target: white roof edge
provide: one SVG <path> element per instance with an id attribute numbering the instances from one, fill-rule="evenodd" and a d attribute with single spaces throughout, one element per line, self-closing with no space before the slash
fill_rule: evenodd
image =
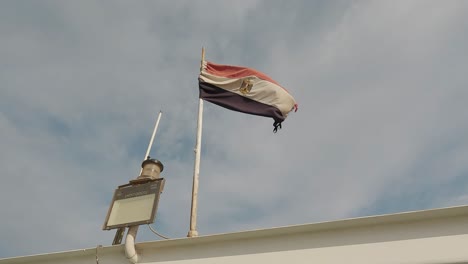
<path id="1" fill-rule="evenodd" d="M 287 234 L 291 234 L 307 232 L 320 232 L 335 229 L 341 229 L 374 225 L 378 225 L 393 224 L 433 219 L 461 216 L 468 216 L 468 204 L 462 206 L 458 206 L 441 208 L 424 210 L 404 212 L 389 214 L 369 216 L 322 222 L 278 227 L 229 233 L 215 234 L 190 238 L 180 238 L 168 240 L 143 242 L 137 245 L 141 248 L 151 248 L 171 246 L 175 245 L 180 246 L 187 244 L 201 243 L 252 238 L 266 237 Z"/>
<path id="2" fill-rule="evenodd" d="M 105 246 L 97 245 L 96 247 L 83 249 L 79 249 L 67 251 L 54 252 L 50 253 L 45 253 L 33 255 L 22 256 L 7 258 L 0 259 L 0 263 L 3 263 L 5 260 L 5 263 L 19 263 L 28 262 L 34 259 L 34 260 L 39 261 L 43 259 L 56 259 L 67 256 L 67 258 L 74 257 L 91 256 L 95 256 L 97 248 L 101 253 L 104 249 L 107 253 L 111 253 L 113 251 L 118 252 L 123 250 L 123 245 L 117 245 Z"/>
<path id="3" fill-rule="evenodd" d="M 313 223 L 263 229 L 211 235 L 188 238 L 182 238 L 136 243 L 137 249 L 144 249 L 188 245 L 196 243 L 207 243 L 219 241 L 266 237 L 287 234 L 292 234 L 306 232 L 318 232 L 335 229 L 341 229 L 373 225 L 395 224 L 400 223 L 452 217 L 468 215 L 468 204 L 462 206 L 458 206 L 425 210 L 405 212 L 389 214 L 345 219 L 341 220 Z M 95 255 L 97 246 L 96 247 L 84 249 L 35 255 L 8 258 L 0 259 L 0 263 L 4 262 L 13 263 L 20 263 L 29 261 L 33 259 L 37 261 L 44 259 L 85 256 Z M 114 246 L 107 246 L 99 247 L 99 252 L 112 253 L 113 251 L 120 252 L 123 250 L 123 245 L 116 245 Z"/>

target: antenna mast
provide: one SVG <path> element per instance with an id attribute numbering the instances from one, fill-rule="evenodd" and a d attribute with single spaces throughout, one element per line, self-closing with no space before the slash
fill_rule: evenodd
<path id="1" fill-rule="evenodd" d="M 143 160 L 145 160 L 149 158 L 150 151 L 152 147 L 153 143 L 159 124 L 162 115 L 162 111 L 160 110 L 157 118 L 149 144 Z M 121 244 L 124 234 L 125 230 L 125 227 L 121 227 L 117 229 L 112 245 L 113 244 L 114 245 Z M 130 233 L 130 229 L 134 229 L 132 230 L 136 237 L 136 233 L 138 229 L 138 226 L 128 228 Z M 140 171 L 139 176 L 142 172 L 143 170 L 143 166 Z"/>

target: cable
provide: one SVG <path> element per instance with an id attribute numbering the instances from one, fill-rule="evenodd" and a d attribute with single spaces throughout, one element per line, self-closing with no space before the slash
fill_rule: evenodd
<path id="1" fill-rule="evenodd" d="M 155 230 L 153 229 L 151 225 L 148 224 L 149 229 L 155 234 L 160 237 L 164 239 L 170 239 L 170 238 L 160 234 Z"/>

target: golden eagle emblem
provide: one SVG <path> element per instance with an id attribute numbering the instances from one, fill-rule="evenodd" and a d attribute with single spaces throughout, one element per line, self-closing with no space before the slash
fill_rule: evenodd
<path id="1" fill-rule="evenodd" d="M 249 93 L 251 90 L 253 86 L 254 78 L 252 77 L 248 77 L 250 78 L 245 78 L 242 82 L 240 89 L 240 92 L 245 95 Z"/>

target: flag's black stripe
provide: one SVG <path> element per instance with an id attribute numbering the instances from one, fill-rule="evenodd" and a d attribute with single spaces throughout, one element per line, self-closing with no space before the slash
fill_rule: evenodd
<path id="1" fill-rule="evenodd" d="M 280 110 L 273 106 L 262 103 L 225 90 L 213 85 L 199 80 L 200 98 L 204 100 L 234 111 L 242 112 L 248 114 L 256 115 L 273 118 L 277 122 L 281 122 L 285 119 L 282 114 Z"/>

